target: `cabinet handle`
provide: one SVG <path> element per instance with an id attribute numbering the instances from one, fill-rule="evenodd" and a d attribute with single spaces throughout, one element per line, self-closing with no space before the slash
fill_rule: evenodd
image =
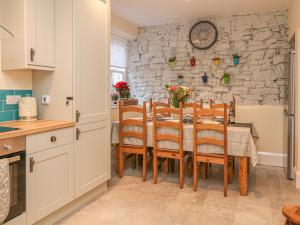
<path id="1" fill-rule="evenodd" d="M 50 141 L 52 142 L 56 142 L 57 140 L 56 136 L 51 136 Z"/>
<path id="2" fill-rule="evenodd" d="M 81 115 L 79 111 L 77 109 L 76 114 L 76 122 L 78 123 Z"/>
<path id="3" fill-rule="evenodd" d="M 81 132 L 79 128 L 77 128 L 76 131 L 76 140 L 79 140 L 80 134 Z"/>
<path id="4" fill-rule="evenodd" d="M 3 147 L 4 150 L 10 151 L 14 148 L 12 146 L 8 144 L 4 144 Z"/>
<path id="5" fill-rule="evenodd" d="M 30 50 L 30 60 L 33 62 L 34 61 L 35 51 L 32 47 Z"/>
<path id="6" fill-rule="evenodd" d="M 29 161 L 30 161 L 30 173 L 34 172 L 33 171 L 33 167 L 34 169 L 35 162 L 32 156 Z"/>

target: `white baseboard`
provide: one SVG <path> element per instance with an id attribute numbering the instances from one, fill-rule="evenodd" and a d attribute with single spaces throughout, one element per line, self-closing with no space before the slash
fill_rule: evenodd
<path id="1" fill-rule="evenodd" d="M 262 152 L 258 152 L 258 164 L 263 165 L 273 166 L 280 167 L 284 167 L 284 162 L 286 161 L 287 155 L 285 154 L 278 153 Z"/>
<path id="2" fill-rule="evenodd" d="M 300 189 L 300 170 L 297 170 L 295 167 L 294 170 L 294 177 L 296 189 Z"/>

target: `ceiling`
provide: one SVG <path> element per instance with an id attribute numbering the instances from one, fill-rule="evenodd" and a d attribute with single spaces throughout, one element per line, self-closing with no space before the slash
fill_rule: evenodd
<path id="1" fill-rule="evenodd" d="M 113 12 L 123 18 L 139 26 L 145 26 L 170 23 L 185 20 L 191 20 L 203 17 L 233 15 L 257 12 L 263 12 L 288 9 L 289 0 L 111 0 L 112 8 Z"/>

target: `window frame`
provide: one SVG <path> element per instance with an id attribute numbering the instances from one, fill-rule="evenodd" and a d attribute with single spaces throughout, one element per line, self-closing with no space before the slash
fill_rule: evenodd
<path id="1" fill-rule="evenodd" d="M 110 66 L 110 77 L 111 83 L 110 81 L 111 85 L 111 94 L 115 93 L 114 92 L 113 87 L 114 83 L 112 81 L 112 73 L 115 72 L 123 73 L 122 77 L 123 75 L 123 77 L 122 81 L 127 82 L 127 72 L 126 67 L 120 67 L 114 66 Z"/>

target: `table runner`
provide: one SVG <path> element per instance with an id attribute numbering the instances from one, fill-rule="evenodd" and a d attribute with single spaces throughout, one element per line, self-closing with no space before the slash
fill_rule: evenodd
<path id="1" fill-rule="evenodd" d="M 228 129 L 227 143 L 228 141 L 228 154 L 234 156 L 246 156 L 251 158 L 252 165 L 256 167 L 257 161 L 257 153 L 256 148 L 253 137 L 258 138 L 257 132 L 252 124 L 252 128 L 248 126 L 244 127 L 238 126 L 228 126 L 227 131 Z M 193 125 L 189 124 L 184 124 L 184 151 L 193 151 Z M 209 153 L 220 154 L 224 153 L 223 148 L 217 146 L 209 145 L 202 145 L 197 147 L 197 151 L 203 153 Z M 112 144 L 119 144 L 119 122 L 117 121 L 113 123 L 112 132 Z M 147 146 L 152 148 L 153 144 L 153 123 L 149 121 L 147 124 Z M 204 131 L 198 133 L 198 137 L 205 136 L 214 137 L 219 139 L 223 139 L 223 134 L 215 131 Z M 162 141 L 158 143 L 158 148 L 178 149 L 178 144 L 173 142 L 167 141 Z M 125 144 L 136 145 L 138 146 L 142 144 L 142 141 L 136 138 L 125 138 L 124 142 Z M 166 133 L 178 135 L 178 130 L 170 128 L 161 128 L 158 130 L 161 134 Z M 141 127 L 133 126 L 126 126 L 125 129 L 127 131 L 140 131 Z"/>

